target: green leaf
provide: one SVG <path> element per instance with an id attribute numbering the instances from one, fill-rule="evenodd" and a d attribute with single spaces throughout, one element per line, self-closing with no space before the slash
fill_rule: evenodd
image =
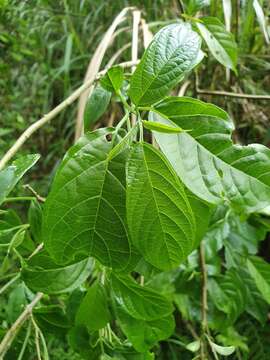
<path id="1" fill-rule="evenodd" d="M 4 169 L 0 171 L 0 206 L 4 200 L 14 187 L 17 183 L 30 168 L 37 162 L 40 157 L 37 153 L 33 155 L 29 155 L 23 156 L 13 161 L 11 165 Z"/>
<path id="2" fill-rule="evenodd" d="M 210 4 L 210 0 L 187 0 L 189 1 L 185 1 L 185 12 L 188 14 L 192 16 L 196 14 L 197 12 L 205 7 L 209 6 Z"/>
<path id="3" fill-rule="evenodd" d="M 243 282 L 241 277 L 235 269 L 231 269 L 226 272 L 224 276 L 220 276 L 217 281 L 210 279 L 208 286 L 209 294 L 213 302 L 218 309 L 223 312 L 227 314 L 227 324 L 231 324 L 235 322 L 241 313 L 245 310 L 247 298 L 247 293 L 245 285 Z"/>
<path id="4" fill-rule="evenodd" d="M 160 152 L 151 146 L 145 143 L 138 143 L 133 145 L 127 167 L 127 216 L 131 239 L 136 248 L 149 263 L 158 268 L 164 270 L 176 267 L 183 261 L 194 248 L 195 224 L 193 215 L 182 185 L 166 160 Z"/>
<path id="5" fill-rule="evenodd" d="M 46 249 L 58 264 L 65 264 L 91 256 L 96 258 L 104 265 L 120 270 L 125 270 L 131 259 L 131 252 L 125 220 L 125 172 L 126 152 L 122 152 L 116 157 L 110 160 L 109 155 L 114 143 L 109 139 L 114 135 L 114 129 L 101 129 L 83 136 L 67 153 L 58 170 L 50 192 L 44 205 L 43 224 L 42 233 Z M 116 136 L 116 144 L 120 138 Z"/>
<path id="6" fill-rule="evenodd" d="M 42 214 L 42 208 L 40 204 L 37 200 L 33 200 L 35 201 L 31 201 L 31 202 L 28 213 L 28 219 L 30 226 L 30 230 L 33 237 L 36 242 L 39 243 L 41 242 L 41 234 Z"/>
<path id="7" fill-rule="evenodd" d="M 258 257 L 253 256 L 248 258 L 247 262 L 247 266 L 250 274 L 254 281 L 258 289 L 267 303 L 270 304 L 270 264 L 267 263 L 262 259 Z"/>
<path id="8" fill-rule="evenodd" d="M 168 124 L 168 120 L 172 121 L 182 129 L 192 129 L 188 132 L 182 132 L 178 134 L 163 134 L 155 132 L 155 137 L 161 149 L 187 188 L 201 199 L 214 204 L 227 203 L 239 210 L 247 212 L 254 212 L 259 211 L 267 207 L 270 201 L 270 150 L 263 145 L 253 144 L 247 146 L 233 145 L 231 138 L 233 124 L 226 113 L 215 105 L 207 104 L 201 101 L 185 97 L 179 98 L 169 97 L 153 108 L 154 112 L 150 113 L 150 120 L 164 124 Z"/>
<path id="9" fill-rule="evenodd" d="M 84 129 L 88 129 L 103 115 L 107 108 L 111 98 L 111 92 L 108 91 L 102 87 L 98 85 L 97 85 L 93 91 L 90 97 L 88 98 L 84 113 Z"/>
<path id="10" fill-rule="evenodd" d="M 160 100 L 197 64 L 196 60 L 199 54 L 201 42 L 199 36 L 192 30 L 190 25 L 186 23 L 172 24 L 165 27 L 158 32 L 145 52 L 131 79 L 130 86 L 130 98 L 135 105 L 140 106 L 152 104 Z"/>
<path id="11" fill-rule="evenodd" d="M 66 292 L 70 292 L 82 284 L 87 278 L 91 272 L 93 267 L 93 259 L 87 259 L 80 261 L 82 262 L 75 263 L 62 267 L 54 263 L 54 261 L 45 252 L 41 252 L 30 259 L 25 265 L 22 270 L 22 278 L 28 287 L 34 292 L 40 291 L 49 294 L 53 294 Z"/>
<path id="12" fill-rule="evenodd" d="M 257 0 L 253 0 L 253 5 L 257 18 L 263 34 L 265 38 L 266 43 L 269 44 L 270 42 L 269 35 L 268 33 L 266 19 L 264 14 L 263 9 L 259 1 Z"/>
<path id="13" fill-rule="evenodd" d="M 194 341 L 186 345 L 186 349 L 190 351 L 195 353 L 195 352 L 199 351 L 201 344 L 200 340 L 195 340 L 197 341 Z"/>
<path id="14" fill-rule="evenodd" d="M 118 305 L 127 313 L 132 317 L 136 319 L 147 321 L 157 320 L 164 317 L 168 316 L 172 313 L 173 309 L 171 302 L 157 292 L 151 289 L 146 286 L 141 286 L 134 281 L 131 277 L 125 276 L 112 275 L 112 284 L 114 295 L 115 300 Z"/>
<path id="15" fill-rule="evenodd" d="M 233 346 L 221 346 L 213 342 L 209 339 L 209 342 L 212 349 L 217 353 L 223 356 L 228 356 L 235 352 L 235 347 Z"/>
<path id="16" fill-rule="evenodd" d="M 118 66 L 113 66 L 115 67 L 110 68 L 104 76 L 100 79 L 100 83 L 102 87 L 106 90 L 110 92 L 115 92 L 119 91 L 121 87 L 124 80 L 124 71 L 122 67 Z"/>
<path id="17" fill-rule="evenodd" d="M 78 310 L 75 321 L 76 325 L 85 325 L 90 332 L 98 330 L 104 327 L 110 320 L 110 315 L 108 307 L 108 302 L 106 293 L 102 285 L 97 281 L 88 289 L 87 293 L 83 299 Z"/>
<path id="18" fill-rule="evenodd" d="M 143 120 L 143 125 L 146 129 L 163 133 L 179 133 L 183 130 L 178 127 L 174 126 L 172 122 L 172 126 L 165 125 L 150 121 Z"/>
<path id="19" fill-rule="evenodd" d="M 116 313 L 119 324 L 122 330 L 132 344 L 135 349 L 139 352 L 145 352 L 150 349 L 159 341 L 164 340 L 170 337 L 173 332 L 175 324 L 174 321 L 174 317 L 171 315 L 155 320 L 149 321 L 142 320 L 133 318 L 127 313 L 119 307 L 117 307 L 117 311 Z"/>
<path id="20" fill-rule="evenodd" d="M 234 39 L 232 34 L 226 30 L 224 26 L 218 18 L 212 17 L 200 17 L 201 22 L 196 22 L 196 26 L 197 26 L 210 51 L 217 61 L 236 72 L 237 60 L 237 45 Z"/>

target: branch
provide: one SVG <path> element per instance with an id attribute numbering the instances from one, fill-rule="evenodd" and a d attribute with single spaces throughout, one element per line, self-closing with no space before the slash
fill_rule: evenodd
<path id="1" fill-rule="evenodd" d="M 1 343 L 0 344 L 0 359 L 2 359 L 10 347 L 12 343 L 18 332 L 26 320 L 31 316 L 33 309 L 37 304 L 39 302 L 43 295 L 44 294 L 40 292 L 36 294 L 36 295 L 30 304 L 27 305 L 25 309 L 17 319 L 15 322 L 7 332 L 4 337 Z"/>
<path id="2" fill-rule="evenodd" d="M 17 152 L 33 133 L 34 133 L 40 128 L 51 120 L 59 114 L 63 110 L 72 103 L 88 88 L 96 81 L 100 79 L 106 72 L 106 70 L 101 70 L 97 75 L 94 80 L 87 81 L 76 90 L 66 99 L 57 106 L 47 114 L 27 128 L 3 157 L 0 162 L 0 170 L 2 170 L 8 162 Z M 124 68 L 129 67 L 136 65 L 140 61 L 136 61 L 136 63 L 129 61 L 130 62 L 125 62 L 118 64 L 120 66 Z"/>
<path id="3" fill-rule="evenodd" d="M 259 100 L 270 100 L 270 95 L 258 95 L 250 94 L 238 93 L 223 91 L 213 91 L 205 89 L 201 89 L 197 88 L 196 90 L 198 94 L 202 94 L 218 96 L 222 96 L 238 98 L 250 99 Z"/>

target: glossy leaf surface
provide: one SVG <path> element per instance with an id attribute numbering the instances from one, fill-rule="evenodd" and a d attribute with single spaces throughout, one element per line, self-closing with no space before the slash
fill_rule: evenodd
<path id="1" fill-rule="evenodd" d="M 98 259 L 104 265 L 123 271 L 129 263 L 131 251 L 125 221 L 125 168 L 126 154 L 123 153 L 109 161 L 109 154 L 113 146 L 112 141 L 105 136 L 113 137 L 114 129 L 101 129 L 83 136 L 67 153 L 59 168 L 53 183 L 51 192 L 45 201 L 42 231 L 46 249 L 57 263 L 64 264 L 92 256 Z"/>
<path id="2" fill-rule="evenodd" d="M 198 100 L 187 98 L 172 98 L 166 99 L 155 107 L 156 113 L 150 113 L 150 120 L 164 124 L 168 124 L 168 119 L 183 129 L 190 129 L 190 131 L 177 134 L 163 134 L 156 132 L 155 137 L 161 149 L 166 156 L 185 185 L 195 194 L 202 199 L 211 203 L 217 204 L 221 202 L 226 202 L 246 212 L 253 212 L 261 210 L 268 206 L 270 199 L 270 150 L 263 145 L 253 144 L 247 146 L 233 145 L 231 138 L 233 124 L 226 113 L 214 105 L 204 103 Z"/>
<path id="3" fill-rule="evenodd" d="M 201 42 L 200 38 L 191 28 L 189 24 L 184 23 L 172 24 L 165 27 L 158 32 L 145 52 L 131 79 L 130 86 L 130 95 L 132 102 L 136 105 L 140 106 L 152 104 L 162 99 L 184 76 L 188 72 L 197 64 L 196 60 L 199 54 Z"/>
<path id="4" fill-rule="evenodd" d="M 111 92 L 108 91 L 102 87 L 98 85 L 97 85 L 93 91 L 93 92 L 87 101 L 84 113 L 84 125 L 85 129 L 89 129 L 93 124 L 95 124 L 98 119 L 103 115 L 107 108 L 110 101 L 111 96 Z"/>
<path id="5" fill-rule="evenodd" d="M 182 185 L 174 172 L 162 154 L 153 147 L 144 143 L 138 143 L 132 147 L 131 154 L 128 161 L 127 172 L 127 218 L 132 242 L 145 259 L 154 266 L 160 269 L 168 269 L 176 267 L 193 250 L 195 233 L 195 224 L 193 215 Z"/>

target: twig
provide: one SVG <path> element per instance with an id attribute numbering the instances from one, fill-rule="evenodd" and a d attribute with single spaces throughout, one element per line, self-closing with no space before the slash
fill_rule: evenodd
<path id="1" fill-rule="evenodd" d="M 260 95 L 250 94 L 238 93 L 223 91 L 213 91 L 205 89 L 200 89 L 198 88 L 196 89 L 197 93 L 202 94 L 218 96 L 224 96 L 238 98 L 250 99 L 259 100 L 270 100 L 270 95 Z"/>
<path id="2" fill-rule="evenodd" d="M 35 342 L 37 354 L 37 358 L 38 360 L 42 360 L 41 355 L 41 353 L 39 341 L 39 329 L 34 319 L 32 313 L 31 316 L 31 320 L 34 326 L 35 332 Z"/>
<path id="3" fill-rule="evenodd" d="M 28 342 L 31 334 L 31 321 L 29 321 L 29 326 L 28 324 L 26 335 L 21 349 L 20 353 L 18 357 L 18 360 L 22 360 L 24 356 L 24 355 L 27 345 Z"/>
<path id="4" fill-rule="evenodd" d="M 200 261 L 201 271 L 202 280 L 201 291 L 201 311 L 202 327 L 201 344 L 200 348 L 201 356 L 202 359 L 205 359 L 205 345 L 203 340 L 204 336 L 208 331 L 207 312 L 208 309 L 207 304 L 207 270 L 205 260 L 204 244 L 201 242 L 199 250 Z"/>
<path id="5" fill-rule="evenodd" d="M 45 198 L 41 196 L 28 184 L 24 185 L 23 187 L 31 192 L 39 202 L 43 202 L 44 203 L 46 199 L 47 198 Z"/>
<path id="6" fill-rule="evenodd" d="M 25 309 L 7 332 L 4 337 L 1 343 L 0 344 L 0 359 L 2 359 L 10 347 L 12 343 L 18 332 L 27 319 L 31 316 L 33 308 L 34 308 L 41 299 L 44 293 L 38 292 L 30 304 L 27 305 Z"/>
<path id="7" fill-rule="evenodd" d="M 132 13 L 133 19 L 132 38 L 132 45 L 131 60 L 134 62 L 136 62 L 138 58 L 138 48 L 139 30 L 139 26 L 141 18 L 141 12 L 138 10 L 134 10 Z M 131 124 L 134 126 L 136 122 L 136 116 L 137 115 L 133 114 L 131 116 Z M 132 66 L 131 70 L 132 74 L 134 72 L 136 67 L 134 66 Z"/>
<path id="8" fill-rule="evenodd" d="M 31 253 L 27 259 L 28 260 L 29 260 L 35 255 L 43 249 L 44 244 L 43 242 L 39 244 L 35 250 Z"/>
<path id="9" fill-rule="evenodd" d="M 2 170 L 8 162 L 17 152 L 33 133 L 34 133 L 40 128 L 54 118 L 63 110 L 68 106 L 72 104 L 80 95 L 96 81 L 102 76 L 106 73 L 106 70 L 101 70 L 97 75 L 94 80 L 90 80 L 86 82 L 82 85 L 76 90 L 66 99 L 57 106 L 47 114 L 27 128 L 3 157 L 0 161 L 0 170 Z M 131 61 L 127 62 L 124 62 L 117 65 L 125 68 L 130 67 L 136 65 L 139 61 L 135 63 Z"/>
<path id="10" fill-rule="evenodd" d="M 178 93 L 178 96 L 181 97 L 185 95 L 187 89 L 191 83 L 192 82 L 188 80 L 184 82 L 180 89 Z"/>

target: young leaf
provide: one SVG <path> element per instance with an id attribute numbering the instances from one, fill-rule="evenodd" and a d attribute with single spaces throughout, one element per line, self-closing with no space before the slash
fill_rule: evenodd
<path id="1" fill-rule="evenodd" d="M 233 346 L 221 346 L 213 342 L 209 339 L 208 339 L 211 347 L 215 352 L 223 356 L 228 356 L 235 352 L 235 347 Z"/>
<path id="2" fill-rule="evenodd" d="M 218 18 L 212 17 L 200 17 L 201 22 L 196 22 L 196 26 L 197 26 L 201 34 L 213 56 L 222 64 L 226 67 L 230 68 L 236 72 L 237 60 L 237 45 L 234 39 L 232 34 L 228 32 Z"/>
<path id="3" fill-rule="evenodd" d="M 178 127 L 177 127 L 172 124 L 172 126 L 170 126 L 154 122 L 150 121 L 143 120 L 143 124 L 146 129 L 163 133 L 179 133 L 183 130 Z"/>
<path id="4" fill-rule="evenodd" d="M 57 263 L 64 264 L 92 256 L 98 259 L 104 265 L 123 271 L 129 263 L 131 258 L 131 251 L 125 221 L 125 172 L 126 152 L 122 152 L 110 161 L 108 157 L 113 147 L 113 142 L 106 138 L 114 135 L 114 129 L 100 129 L 82 137 L 67 153 L 58 170 L 50 192 L 44 206 L 44 211 L 42 231 L 45 247 Z M 114 141 L 118 142 L 119 136 Z"/>
<path id="5" fill-rule="evenodd" d="M 87 293 L 83 299 L 78 310 L 75 321 L 76 325 L 85 325 L 90 332 L 98 330 L 106 326 L 106 325 L 110 320 L 110 313 L 109 313 L 107 296 L 105 291 L 101 284 L 97 281 L 88 289 Z"/>
<path id="6" fill-rule="evenodd" d="M 196 195 L 207 202 L 217 204 L 221 202 L 227 202 L 239 209 L 249 212 L 259 211 L 267 207 L 270 201 L 270 150 L 263 145 L 253 144 L 248 146 L 232 145 L 231 134 L 234 125 L 226 113 L 217 107 L 194 99 L 186 98 L 171 98 L 166 99 L 154 107 L 155 112 L 150 113 L 150 120 L 164 124 L 168 124 L 168 119 L 184 130 L 192 129 L 188 132 L 182 132 L 178 134 L 167 134 L 155 133 L 155 137 L 161 149 L 185 185 Z"/>
<path id="7" fill-rule="evenodd" d="M 93 259 L 87 259 L 80 261 L 82 262 L 75 263 L 62 267 L 54 263 L 54 262 L 45 252 L 41 252 L 30 259 L 22 269 L 22 278 L 28 287 L 34 292 L 39 291 L 50 294 L 69 292 L 81 285 L 88 277 L 93 267 Z"/>
<path id="8" fill-rule="evenodd" d="M 28 221 L 30 225 L 30 230 L 35 242 L 40 243 L 41 239 L 41 234 L 42 214 L 42 208 L 40 204 L 37 200 L 33 200 L 35 201 L 31 201 L 31 202 L 28 213 Z"/>
<path id="9" fill-rule="evenodd" d="M 191 28 L 189 24 L 184 23 L 178 24 L 171 24 L 162 29 L 158 32 L 145 52 L 131 79 L 130 86 L 130 98 L 135 105 L 140 106 L 152 104 L 162 99 L 196 64 L 196 60 L 199 54 L 201 42 L 199 37 Z"/>
<path id="10" fill-rule="evenodd" d="M 151 146 L 145 143 L 138 143 L 133 145 L 127 167 L 127 214 L 128 224 L 132 242 L 145 259 L 154 266 L 160 269 L 165 270 L 177 267 L 188 255 L 193 250 L 195 233 L 196 232 L 193 214 L 182 186 L 176 175 L 160 152 Z"/>
<path id="11" fill-rule="evenodd" d="M 254 281 L 258 289 L 267 303 L 270 304 L 270 264 L 267 263 L 262 259 L 258 257 L 253 256 L 248 258 L 247 262 L 247 266 L 250 274 Z"/>
<path id="12" fill-rule="evenodd" d="M 141 286 L 135 282 L 132 278 L 127 276 L 113 275 L 112 278 L 112 284 L 114 295 L 115 300 L 118 305 L 133 318 L 146 321 L 150 321 L 159 319 L 167 316 L 172 313 L 173 309 L 171 302 L 157 292 L 151 289 L 146 286 Z"/>
<path id="13" fill-rule="evenodd" d="M 117 92 L 121 87 L 124 80 L 124 71 L 122 67 L 118 66 L 113 66 L 115 67 L 110 68 L 104 76 L 100 79 L 100 83 L 103 88 L 110 92 Z"/>
<path id="14" fill-rule="evenodd" d="M 186 2 L 188 3 L 186 4 L 185 5 L 185 13 L 186 13 L 192 16 L 196 14 L 201 9 L 210 5 L 210 0 L 190 0 Z"/>
<path id="15" fill-rule="evenodd" d="M 0 206 L 4 200 L 17 183 L 30 168 L 37 162 L 40 157 L 41 156 L 37 154 L 32 154 L 34 155 L 29 155 L 23 156 L 15 160 L 11 165 L 4 169 L 0 171 Z"/>
<path id="16" fill-rule="evenodd" d="M 84 129 L 88 129 L 103 115 L 107 108 L 110 101 L 111 96 L 111 92 L 108 91 L 102 87 L 98 85 L 97 85 L 88 99 L 84 113 Z"/>
<path id="17" fill-rule="evenodd" d="M 164 340 L 171 336 L 175 327 L 174 318 L 172 315 L 167 316 L 156 320 L 148 321 L 136 319 L 132 317 L 122 309 L 118 306 L 116 309 L 116 313 L 119 324 L 122 330 L 132 344 L 135 349 L 139 352 L 145 352 L 150 349 L 159 341 Z"/>

